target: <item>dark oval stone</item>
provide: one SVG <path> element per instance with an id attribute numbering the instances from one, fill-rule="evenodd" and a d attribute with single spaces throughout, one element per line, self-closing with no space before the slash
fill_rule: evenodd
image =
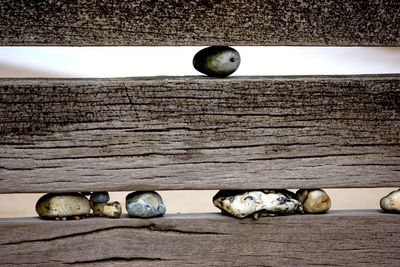
<path id="1" fill-rule="evenodd" d="M 109 201 L 110 200 L 109 193 L 107 192 L 93 192 L 90 197 L 90 201 L 97 203 L 105 203 Z"/>
<path id="2" fill-rule="evenodd" d="M 238 68 L 240 64 L 240 56 L 238 52 L 234 49 L 230 47 L 226 46 L 212 46 L 201 50 L 194 56 L 193 61 L 193 65 L 195 69 L 204 74 L 211 77 L 217 77 L 221 78 L 226 77 L 235 72 Z"/>

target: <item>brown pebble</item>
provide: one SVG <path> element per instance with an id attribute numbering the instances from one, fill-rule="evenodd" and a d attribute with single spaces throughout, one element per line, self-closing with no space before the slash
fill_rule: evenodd
<path id="1" fill-rule="evenodd" d="M 326 212 L 330 209 L 331 205 L 331 201 L 329 197 L 325 191 L 321 189 L 301 189 L 296 192 L 296 193 L 298 200 L 303 204 L 303 208 L 305 213 L 322 213 Z"/>
<path id="2" fill-rule="evenodd" d="M 380 207 L 385 211 L 389 212 L 400 213 L 400 190 L 396 190 L 391 192 L 380 200 Z"/>

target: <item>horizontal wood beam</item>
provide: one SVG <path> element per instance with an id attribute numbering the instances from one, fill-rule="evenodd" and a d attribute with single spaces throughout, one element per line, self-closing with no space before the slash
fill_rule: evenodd
<path id="1" fill-rule="evenodd" d="M 108 45 L 296 45 L 319 46 L 400 46 L 400 4 L 399 0 L 375 1 L 350 1 L 344 2 L 339 0 L 321 1 L 304 1 L 300 2 L 293 0 L 249 1 L 242 0 L 222 1 L 199 0 L 190 2 L 129 0 L 111 1 L 93 1 L 89 0 L 73 1 L 16 1 L 0 0 L 0 45 L 64 45 L 69 46 Z"/>
<path id="2" fill-rule="evenodd" d="M 312 266 L 328 265 L 333 266 L 395 266 L 399 261 L 398 252 L 400 248 L 399 242 L 400 234 L 399 227 L 400 217 L 395 214 L 384 214 L 378 211 L 335 211 L 322 215 L 296 215 L 280 217 L 264 217 L 256 221 L 252 219 L 236 219 L 217 214 L 194 214 L 170 215 L 154 219 L 132 219 L 128 218 L 116 219 L 91 218 L 78 221 L 47 221 L 36 218 L 24 218 L 0 219 L 0 265 L 20 265 L 24 264 L 51 265 L 64 265 L 84 264 L 96 266 L 100 264 L 126 264 L 130 266 L 179 266 L 192 264 L 212 266 L 216 265 L 243 266 Z"/>
<path id="3" fill-rule="evenodd" d="M 400 187 L 400 75 L 362 76 L 262 77 L 240 77 L 224 79 L 214 79 L 199 77 L 173 77 L 106 79 L 0 79 L 0 192 L 93 191 L 165 190 L 174 189 L 230 189 L 273 188 Z"/>

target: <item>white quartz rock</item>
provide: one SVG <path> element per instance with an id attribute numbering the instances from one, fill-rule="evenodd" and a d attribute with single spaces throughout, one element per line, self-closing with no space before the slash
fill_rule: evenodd
<path id="1" fill-rule="evenodd" d="M 287 215 L 297 213 L 303 213 L 301 203 L 295 199 L 295 195 L 287 190 L 269 190 L 247 191 L 239 191 L 221 190 L 214 196 L 213 201 L 214 205 L 222 211 L 238 218 L 243 218 L 253 214 L 256 219 L 260 215 Z"/>

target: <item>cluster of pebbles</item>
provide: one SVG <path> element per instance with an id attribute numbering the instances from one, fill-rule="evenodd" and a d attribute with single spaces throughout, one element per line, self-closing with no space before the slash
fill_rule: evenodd
<path id="1" fill-rule="evenodd" d="M 110 202 L 109 192 L 83 192 L 81 193 L 49 193 L 41 197 L 36 204 L 36 211 L 41 218 L 61 220 L 74 219 L 79 219 L 90 216 L 90 215 L 95 216 L 113 218 L 119 218 L 122 213 L 122 209 L 121 204 L 117 201 Z M 166 208 L 160 195 L 153 191 L 149 191 L 143 192 L 139 191 L 128 194 L 126 198 L 126 207 L 130 217 L 145 218 L 157 217 L 165 214 Z M 88 200 L 86 194 L 90 196 Z M 93 213 L 89 213 L 92 209 Z"/>
<path id="2" fill-rule="evenodd" d="M 269 190 L 239 191 L 221 190 L 214 196 L 213 201 L 214 205 L 219 208 L 222 212 L 238 218 L 243 218 L 248 216 L 252 216 L 256 219 L 261 216 L 287 215 L 292 214 L 313 213 L 319 213 L 326 212 L 330 207 L 330 200 L 327 194 L 321 189 L 313 190 L 299 190 L 296 194 L 287 190 Z M 39 216 L 43 218 L 60 220 L 73 219 L 80 219 L 89 216 L 96 216 L 112 218 L 119 218 L 122 213 L 121 205 L 118 201 L 109 202 L 110 198 L 108 192 L 84 192 L 80 193 L 49 193 L 41 197 L 36 204 L 36 210 Z M 130 217 L 137 218 L 150 218 L 163 216 L 166 211 L 166 207 L 161 196 L 156 191 L 137 191 L 128 194 L 126 197 L 126 209 Z"/>
<path id="3" fill-rule="evenodd" d="M 244 218 L 250 216 L 256 219 L 262 216 L 275 216 L 280 215 L 303 214 L 303 213 L 314 214 L 325 213 L 331 208 L 331 201 L 327 193 L 321 189 L 299 189 L 296 193 L 286 190 L 259 190 L 243 191 L 221 190 L 213 197 L 213 202 L 216 207 L 220 209 L 222 213 L 239 218 Z M 383 211 L 393 213 L 400 213 L 400 189 L 391 192 L 380 200 L 380 206 Z"/>
<path id="4" fill-rule="evenodd" d="M 220 209 L 222 213 L 238 218 L 252 217 L 256 219 L 263 216 L 274 216 L 309 213 L 310 214 L 326 213 L 331 208 L 331 200 L 325 191 L 321 189 L 300 189 L 295 193 L 288 190 L 267 190 L 220 190 L 213 198 L 213 204 Z M 91 215 L 96 216 L 112 218 L 119 218 L 122 213 L 121 205 L 118 201 L 109 202 L 110 198 L 108 192 L 99 192 L 87 193 L 84 192 L 80 193 L 49 193 L 41 197 L 36 204 L 36 211 L 41 218 L 61 220 L 72 219 L 80 219 Z M 163 216 L 166 211 L 166 207 L 161 196 L 156 191 L 137 191 L 128 194 L 126 197 L 126 209 L 130 217 L 137 218 L 150 218 Z M 385 212 L 400 213 L 400 190 L 396 190 L 381 199 L 380 206 Z M 90 195 L 89 199 L 84 195 Z"/>
<path id="5" fill-rule="evenodd" d="M 301 189 L 294 193 L 288 190 L 270 190 L 265 190 L 238 191 L 232 190 L 220 190 L 213 198 L 213 204 L 225 214 L 239 218 L 244 218 L 250 216 L 256 219 L 262 216 L 268 216 L 285 215 L 309 213 L 310 214 L 323 213 L 329 211 L 332 202 L 326 192 L 321 189 L 315 189 L 309 190 Z"/>

